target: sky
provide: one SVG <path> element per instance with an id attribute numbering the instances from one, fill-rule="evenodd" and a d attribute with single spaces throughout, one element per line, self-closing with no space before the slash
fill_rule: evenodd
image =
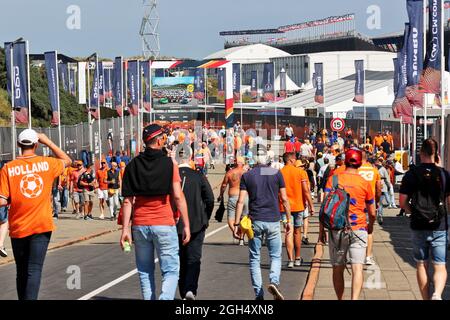
<path id="1" fill-rule="evenodd" d="M 270 28 L 349 13 L 355 13 L 357 29 L 360 33 L 370 36 L 387 34 L 393 32 L 401 32 L 404 24 L 407 20 L 405 0 L 260 0 L 158 0 L 160 42 L 162 55 L 186 58 L 200 59 L 223 48 L 224 41 L 219 35 L 219 31 L 232 30 Z M 142 45 L 139 31 L 143 14 L 143 0 L 0 0 L 0 45 L 7 41 L 12 41 L 22 37 L 30 42 L 30 52 L 35 54 L 56 49 L 60 53 L 75 57 L 84 57 L 96 52 L 102 57 L 111 58 L 118 56 L 130 57 L 142 54 Z M 380 29 L 368 29 L 367 22 L 371 15 L 366 12 L 370 6 L 377 6 L 380 10 Z M 77 6 L 80 11 L 79 28 L 67 28 L 67 21 L 74 21 L 67 11 L 70 6 Z"/>

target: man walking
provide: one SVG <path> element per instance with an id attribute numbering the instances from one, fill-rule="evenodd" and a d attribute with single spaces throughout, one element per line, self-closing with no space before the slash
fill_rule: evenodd
<path id="1" fill-rule="evenodd" d="M 142 295 L 145 300 L 156 300 L 156 294 L 154 277 L 155 265 L 154 258 L 156 249 L 162 275 L 162 287 L 159 300 L 173 300 L 175 296 L 179 275 L 180 262 L 179 257 L 179 245 L 175 219 L 171 204 L 171 199 L 180 212 L 181 218 L 184 224 L 183 231 L 183 246 L 190 242 L 190 226 L 186 202 L 181 187 L 181 180 L 178 167 L 162 150 L 166 139 L 162 127 L 156 124 L 151 124 L 143 130 L 143 139 L 146 149 L 131 161 L 126 168 L 122 185 L 122 194 L 125 198 L 123 206 L 123 227 L 120 241 L 121 247 L 125 248 L 125 242 L 131 243 L 133 238 L 135 245 L 136 263 L 139 275 Z M 132 230 L 130 227 L 132 207 L 133 209 Z"/>
<path id="2" fill-rule="evenodd" d="M 59 148 L 46 136 L 31 129 L 26 129 L 19 134 L 18 141 L 18 146 L 21 150 L 21 156 L 5 165 L 2 169 L 0 175 L 0 206 L 4 207 L 10 204 L 9 215 L 9 225 L 12 248 L 16 264 L 17 275 L 16 280 L 18 296 L 19 300 L 36 300 L 38 296 L 43 266 L 51 235 L 55 228 L 52 216 L 52 200 L 51 196 L 53 181 L 63 173 L 64 168 L 71 164 L 71 160 L 66 153 Z M 36 152 L 39 142 L 52 151 L 57 158 L 37 156 Z"/>
<path id="3" fill-rule="evenodd" d="M 243 175 L 240 184 L 240 192 L 236 212 L 235 221 L 240 221 L 243 210 L 246 196 L 249 196 L 249 216 L 252 222 L 252 226 L 254 234 L 254 238 L 249 241 L 249 251 L 250 269 L 252 284 L 257 300 L 264 300 L 264 294 L 262 280 L 260 262 L 260 257 L 263 236 L 266 240 L 270 258 L 270 283 L 268 290 L 276 300 L 285 300 L 279 289 L 282 259 L 282 244 L 280 224 L 280 214 L 278 200 L 280 195 L 286 214 L 286 232 L 291 232 L 291 213 L 289 201 L 286 192 L 285 182 L 280 171 L 266 165 L 266 155 L 258 155 L 256 167 Z M 239 227 L 239 223 L 235 223 L 234 236 L 239 239 L 241 231 Z"/>
<path id="4" fill-rule="evenodd" d="M 107 172 L 106 178 L 107 184 L 108 200 L 108 204 L 110 212 L 110 217 L 113 221 L 116 217 L 116 211 L 120 209 L 119 194 L 120 189 L 122 184 L 122 180 L 120 176 L 120 172 L 118 166 L 116 162 L 112 162 L 111 167 Z"/>
<path id="5" fill-rule="evenodd" d="M 107 160 L 102 158 L 100 167 L 97 171 L 96 173 L 96 177 L 98 182 L 98 195 L 100 211 L 100 215 L 99 219 L 103 220 L 104 218 L 105 203 L 109 202 L 108 201 L 108 188 L 107 177 L 108 169 L 106 161 Z"/>
<path id="6" fill-rule="evenodd" d="M 93 206 L 93 202 L 95 195 L 95 191 L 97 187 L 97 181 L 95 177 L 94 171 L 92 167 L 92 163 L 88 163 L 84 172 L 80 175 L 79 180 L 79 186 L 83 189 L 84 207 L 84 220 L 93 220 L 92 214 Z"/>
<path id="7" fill-rule="evenodd" d="M 180 250 L 180 277 L 178 282 L 180 295 L 182 299 L 191 300 L 195 300 L 197 293 L 201 262 L 202 250 L 206 229 L 208 228 L 209 222 L 214 206 L 214 195 L 211 187 L 206 177 L 191 168 L 189 164 L 190 160 L 189 156 L 184 156 L 184 152 L 180 152 L 181 162 L 179 166 L 179 170 L 182 181 L 182 187 L 188 207 L 191 236 L 190 242 L 185 246 L 183 246 L 183 234 L 184 224 L 181 220 L 177 226 Z"/>
<path id="8" fill-rule="evenodd" d="M 72 172 L 70 178 L 70 185 L 69 189 L 71 197 L 73 200 L 75 207 L 75 214 L 77 214 L 77 218 L 84 218 L 84 196 L 83 189 L 78 182 L 81 175 L 85 171 L 83 167 L 83 163 L 81 160 L 75 161 L 76 167 Z"/>

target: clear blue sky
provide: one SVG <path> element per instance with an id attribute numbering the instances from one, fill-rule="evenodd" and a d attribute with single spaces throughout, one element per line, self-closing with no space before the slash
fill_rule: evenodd
<path id="1" fill-rule="evenodd" d="M 223 48 L 223 41 L 219 35 L 219 31 L 259 28 L 268 28 L 354 12 L 358 31 L 367 35 L 380 35 L 401 30 L 407 18 L 405 4 L 405 0 L 272 0 L 159 0 L 161 54 L 167 55 L 200 59 L 211 53 Z M 143 12 L 141 0 L 3 0 L 0 6 L 0 39 L 1 43 L 23 37 L 30 41 L 31 53 L 39 53 L 55 49 L 70 56 L 87 56 L 96 51 L 101 57 L 127 56 L 140 55 L 142 51 L 139 30 Z M 78 5 L 81 10 L 81 30 L 70 30 L 65 26 L 69 15 L 65 12 L 69 5 Z M 381 30 L 369 30 L 366 25 L 368 15 L 366 11 L 369 5 L 378 5 L 381 10 Z"/>

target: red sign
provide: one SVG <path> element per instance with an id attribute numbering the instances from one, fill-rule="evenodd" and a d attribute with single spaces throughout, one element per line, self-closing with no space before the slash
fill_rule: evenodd
<path id="1" fill-rule="evenodd" d="M 343 119 L 339 118 L 333 118 L 330 123 L 330 124 L 332 131 L 336 131 L 339 132 L 343 130 L 344 130 L 345 126 L 345 121 Z"/>

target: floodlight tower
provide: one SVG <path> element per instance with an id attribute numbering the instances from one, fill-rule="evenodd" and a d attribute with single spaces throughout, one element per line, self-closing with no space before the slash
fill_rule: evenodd
<path id="1" fill-rule="evenodd" d="M 158 58 L 160 54 L 160 46 L 158 28 L 160 18 L 157 9 L 157 0 L 143 0 L 144 11 L 144 15 L 142 21 L 140 31 L 140 35 L 142 40 L 143 52 L 144 57 L 148 59 L 151 57 Z"/>

